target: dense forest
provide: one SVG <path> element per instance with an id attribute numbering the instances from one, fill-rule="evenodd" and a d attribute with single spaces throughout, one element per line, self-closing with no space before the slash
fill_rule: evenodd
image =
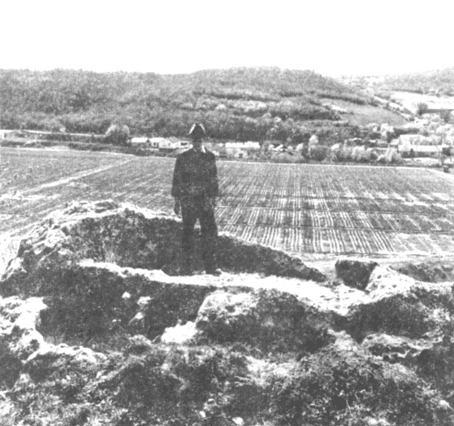
<path id="1" fill-rule="evenodd" d="M 339 82 L 310 71 L 294 71 L 275 68 L 232 68 L 234 69 L 202 71 L 184 75 L 162 75 L 151 73 L 99 73 L 76 70 L 31 71 L 27 70 L 0 70 L 0 128 L 42 130 L 60 132 L 104 134 L 112 124 L 129 127 L 131 135 L 162 136 L 185 136 L 192 122 L 199 121 L 206 124 L 210 138 L 222 140 L 259 140 L 272 139 L 296 143 L 309 137 L 315 131 L 323 138 L 324 134 L 335 134 L 339 137 L 354 135 L 359 130 L 342 120 L 338 113 L 326 106 L 327 100 L 336 99 L 362 105 L 372 103 L 370 98 Z"/>

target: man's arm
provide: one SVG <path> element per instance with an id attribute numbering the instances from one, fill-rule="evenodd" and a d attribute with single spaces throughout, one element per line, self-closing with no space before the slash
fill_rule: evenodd
<path id="1" fill-rule="evenodd" d="M 209 191 L 210 197 L 217 197 L 219 194 L 219 188 L 217 172 L 216 159 L 214 155 L 215 154 L 211 154 L 213 155 L 212 162 L 210 166 L 210 175 L 209 179 L 210 185 Z"/>
<path id="2" fill-rule="evenodd" d="M 217 204 L 217 200 L 216 197 L 218 197 L 219 193 L 219 187 L 217 173 L 216 159 L 214 155 L 213 154 L 213 159 L 210 168 L 209 186 L 210 184 L 209 191 L 208 190 L 209 196 L 208 201 L 210 205 L 210 206 L 213 210 L 215 209 Z"/>
<path id="3" fill-rule="evenodd" d="M 179 198 L 181 195 L 182 170 L 181 163 L 181 158 L 177 157 L 173 174 L 172 186 L 171 191 L 171 195 L 175 198 Z"/>
<path id="4" fill-rule="evenodd" d="M 173 210 L 175 214 L 179 216 L 181 212 L 181 204 L 180 200 L 181 196 L 181 184 L 182 180 L 181 161 L 180 157 L 177 157 L 174 170 L 172 184 L 171 194 L 174 198 L 174 206 Z"/>

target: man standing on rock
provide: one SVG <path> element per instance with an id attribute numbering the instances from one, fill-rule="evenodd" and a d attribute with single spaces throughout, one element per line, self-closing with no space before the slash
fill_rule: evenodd
<path id="1" fill-rule="evenodd" d="M 218 184 L 216 162 L 214 154 L 206 149 L 203 145 L 203 139 L 206 135 L 203 125 L 196 122 L 191 128 L 189 134 L 192 140 L 192 147 L 177 156 L 173 177 L 172 189 L 171 193 L 175 200 L 174 211 L 177 215 L 182 215 L 183 225 L 182 241 L 183 257 L 183 274 L 193 274 L 194 234 L 195 221 L 199 220 L 201 229 L 202 256 L 206 273 L 218 276 L 221 272 L 216 265 L 216 255 L 217 227 L 214 214 L 218 192 Z"/>

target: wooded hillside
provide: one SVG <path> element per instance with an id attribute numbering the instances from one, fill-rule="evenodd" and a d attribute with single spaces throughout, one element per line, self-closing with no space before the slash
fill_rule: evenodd
<path id="1" fill-rule="evenodd" d="M 268 138 L 296 143 L 310 135 L 314 128 L 329 129 L 334 125 L 338 125 L 337 133 L 353 134 L 357 130 L 346 122 L 340 123 L 341 118 L 337 112 L 324 105 L 330 99 L 342 100 L 361 105 L 370 104 L 370 99 L 341 83 L 310 71 L 294 71 L 275 68 L 234 68 L 234 69 L 202 71 L 184 75 L 160 75 L 152 73 L 100 73 L 71 70 L 34 71 L 24 70 L 0 70 L 0 127 L 11 129 L 29 129 L 104 134 L 113 122 L 130 127 L 131 135 L 184 136 L 193 121 L 201 121 L 206 125 L 210 137 L 217 139 L 250 140 L 263 140 Z"/>

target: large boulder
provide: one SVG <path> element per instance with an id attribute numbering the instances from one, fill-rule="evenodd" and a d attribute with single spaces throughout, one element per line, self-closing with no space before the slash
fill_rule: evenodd
<path id="1" fill-rule="evenodd" d="M 46 307 L 40 298 L 31 298 L 26 300 L 22 300 L 17 297 L 9 297 L 11 298 L 0 299 L 0 386 L 13 384 L 18 377 L 26 360 L 45 343 L 43 337 L 36 329 L 40 314 Z"/>
<path id="2" fill-rule="evenodd" d="M 359 341 L 363 340 L 368 334 L 382 333 L 417 338 L 429 333 L 433 335 L 450 326 L 454 312 L 453 284 L 447 283 L 430 284 L 418 282 L 407 276 L 400 274 L 388 267 L 379 266 L 374 268 L 365 290 L 364 296 L 352 301 L 345 316 L 340 321 L 339 326 L 346 330 Z"/>
<path id="3" fill-rule="evenodd" d="M 75 265 L 70 269 L 64 270 L 58 281 L 49 281 L 45 286 L 45 302 L 49 308 L 42 314 L 41 329 L 45 334 L 64 335 L 66 339 L 71 339 L 75 342 L 89 342 L 111 335 L 115 335 L 121 330 L 127 333 L 135 334 L 139 333 L 151 338 L 157 337 L 168 327 L 174 326 L 179 322 L 194 321 L 199 309 L 207 296 L 222 285 L 214 283 L 207 277 L 170 277 L 161 271 L 119 267 L 118 265 L 85 261 Z"/>
<path id="4" fill-rule="evenodd" d="M 368 284 L 371 274 L 374 269 L 378 264 L 375 262 L 365 262 L 348 259 L 343 259 L 336 261 L 335 266 L 336 276 L 344 281 L 345 284 L 352 287 L 357 289 L 364 290 Z"/>
<path id="5" fill-rule="evenodd" d="M 216 291 L 206 298 L 198 313 L 195 326 L 198 333 L 197 340 L 202 342 L 207 341 L 222 343 L 240 342 L 256 347 L 266 352 L 273 351 L 298 351 L 313 352 L 329 343 L 332 339 L 327 327 L 327 322 L 323 314 L 297 299 L 297 297 L 281 291 L 260 289 L 247 292 L 236 292 Z"/>
<path id="6" fill-rule="evenodd" d="M 29 374 L 33 381 L 41 381 L 47 379 L 53 375 L 62 376 L 76 373 L 84 375 L 96 373 L 107 359 L 106 355 L 84 347 L 71 346 L 64 344 L 54 345 L 48 344 L 43 346 L 33 353 L 25 362 L 23 371 Z"/>
<path id="7" fill-rule="evenodd" d="M 16 297 L 0 299 L 0 385 L 11 386 L 25 371 L 36 380 L 41 380 L 50 373 L 56 371 L 63 375 L 63 366 L 68 370 L 87 371 L 97 367 L 106 359 L 105 355 L 93 351 L 87 348 L 71 347 L 65 344 L 55 345 L 46 341 L 46 336 L 41 333 L 41 317 L 47 309 L 41 298 L 34 297 L 23 300 Z"/>

